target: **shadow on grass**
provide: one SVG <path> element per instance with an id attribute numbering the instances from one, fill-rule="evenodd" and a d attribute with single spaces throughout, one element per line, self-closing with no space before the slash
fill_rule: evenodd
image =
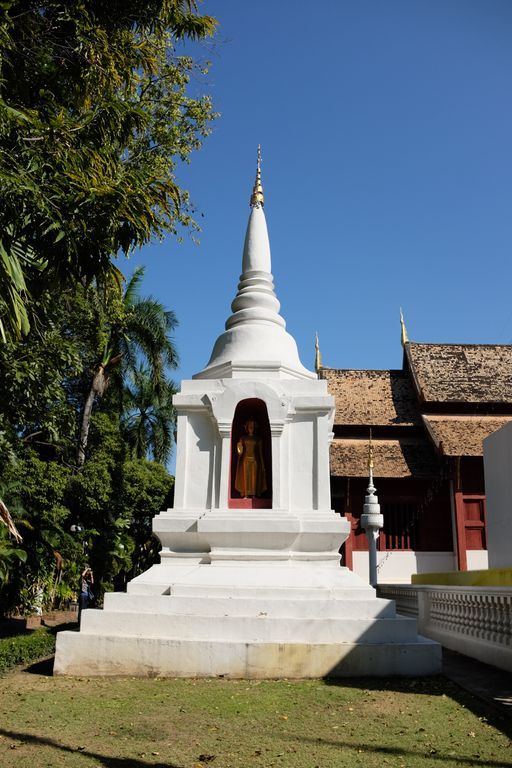
<path id="1" fill-rule="evenodd" d="M 21 672 L 25 673 L 49 677 L 53 675 L 54 655 L 41 659 L 25 667 Z M 59 631 L 78 631 L 78 626 L 77 622 L 67 622 L 47 629 L 55 636 Z"/>
<path id="2" fill-rule="evenodd" d="M 62 623 L 52 627 L 50 627 L 51 633 L 55 634 L 62 631 L 79 631 L 79 625 L 77 621 L 71 621 L 73 622 Z"/>
<path id="3" fill-rule="evenodd" d="M 21 635 L 29 634 L 35 630 L 26 629 L 26 624 L 25 619 L 5 618 L 1 617 L 0 620 L 0 638 L 14 637 Z"/>
<path id="4" fill-rule="evenodd" d="M 444 761 L 461 764 L 467 768 L 471 766 L 486 768 L 508 768 L 512 767 L 512 762 L 507 762 L 485 759 L 472 755 L 463 755 L 443 754 L 439 752 L 426 754 L 424 750 L 395 747 L 377 746 L 373 745 L 370 747 L 363 741 L 359 743 L 345 742 L 341 739 L 328 739 L 303 736 L 298 738 L 301 742 L 316 745 L 322 744 L 352 751 L 358 755 L 372 753 L 383 758 L 389 757 L 416 758 L 438 761 L 441 765 Z"/>
<path id="5" fill-rule="evenodd" d="M 61 752 L 72 754 L 81 754 L 89 758 L 93 758 L 106 768 L 150 768 L 183 768 L 183 766 L 175 763 L 149 762 L 136 758 L 126 757 L 114 757 L 97 753 L 82 747 L 72 747 L 51 739 L 44 737 L 0 728 L 0 734 L 5 737 L 18 740 L 23 743 L 50 747 Z"/>
<path id="6" fill-rule="evenodd" d="M 23 669 L 23 673 L 27 673 L 41 676 L 50 677 L 53 675 L 54 655 L 34 663 L 28 666 Z"/>
<path id="7" fill-rule="evenodd" d="M 329 686 L 359 689 L 373 691 L 387 691 L 401 693 L 410 693 L 421 696 L 447 696 L 457 703 L 460 707 L 464 708 L 496 729 L 512 740 L 512 721 L 510 714 L 497 705 L 480 698 L 464 689 L 441 674 L 436 676 L 423 678 L 402 678 L 398 677 L 380 678 L 336 679 L 325 678 L 324 683 Z M 449 759 L 455 761 L 462 761 L 469 765 L 495 766 L 497 768 L 512 768 L 512 762 L 505 763 L 501 762 L 487 761 L 473 757 L 458 758 L 453 756 L 445 756 L 437 754 L 433 754 L 428 757 L 433 760 Z M 422 753 L 414 751 L 410 752 L 383 747 L 382 752 L 404 755 L 417 755 Z M 360 748 L 367 750 L 367 745 L 361 744 Z"/>

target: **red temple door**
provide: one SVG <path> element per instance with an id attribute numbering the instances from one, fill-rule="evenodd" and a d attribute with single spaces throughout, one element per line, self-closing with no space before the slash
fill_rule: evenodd
<path id="1" fill-rule="evenodd" d="M 456 523 L 457 531 L 458 557 L 458 570 L 467 570 L 467 550 L 486 550 L 485 519 L 485 495 L 465 494 L 461 491 L 455 491 L 455 498 Z"/>

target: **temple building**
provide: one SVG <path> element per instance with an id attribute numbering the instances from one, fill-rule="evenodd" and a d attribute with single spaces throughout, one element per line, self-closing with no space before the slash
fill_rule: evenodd
<path id="1" fill-rule="evenodd" d="M 410 582 L 410 574 L 487 568 L 485 516 L 486 512 L 483 461 L 483 439 L 512 419 L 512 345 L 433 344 L 409 341 L 402 318 L 403 366 L 398 370 L 351 370 L 326 368 L 321 365 L 317 342 L 317 372 L 337 401 L 330 458 L 332 506 L 350 520 L 351 532 L 343 547 L 343 563 L 361 576 L 368 573 L 368 548 L 366 535 L 360 524 L 368 476 L 367 459 L 370 431 L 373 439 L 375 481 L 385 522 L 379 538 L 378 579 L 381 583 Z"/>

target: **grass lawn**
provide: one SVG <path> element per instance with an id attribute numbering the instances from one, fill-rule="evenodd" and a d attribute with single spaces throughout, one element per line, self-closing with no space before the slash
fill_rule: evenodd
<path id="1" fill-rule="evenodd" d="M 423 680 L 367 680 L 338 683 L 326 681 L 259 681 L 140 679 L 52 678 L 49 665 L 37 665 L 34 671 L 14 671 L 0 678 L 0 767 L 39 768 L 47 767 L 166 768 L 245 768 L 279 766 L 291 768 L 417 767 L 461 768 L 465 766 L 512 767 L 511 721 L 463 692 L 442 677 Z"/>

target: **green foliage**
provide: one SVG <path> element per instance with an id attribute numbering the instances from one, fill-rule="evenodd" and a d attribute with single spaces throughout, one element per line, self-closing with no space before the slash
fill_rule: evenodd
<path id="1" fill-rule="evenodd" d="M 150 455 L 158 462 L 164 464 L 170 457 L 173 437 L 171 432 L 175 422 L 175 415 L 172 403 L 172 397 L 176 390 L 173 381 L 155 382 L 148 370 L 140 366 L 129 373 L 130 374 L 125 391 L 123 426 L 123 431 L 133 456 L 140 458 Z"/>
<path id="2" fill-rule="evenodd" d="M 53 457 L 57 454 L 67 459 L 76 446 L 77 411 L 81 406 L 87 385 L 83 375 L 96 365 L 112 323 L 119 323 L 123 311 L 117 290 L 104 291 L 100 299 L 96 288 L 78 283 L 57 295 L 50 292 L 41 294 L 36 303 L 37 322 L 29 334 L 18 341 L 12 340 L 0 345 L 0 426 L 5 441 L 17 450 L 20 443 L 34 445 Z M 7 455 L 3 450 L 0 455 L 0 468 Z"/>
<path id="3" fill-rule="evenodd" d="M 55 635 L 43 628 L 25 635 L 22 635 L 0 639 L 0 674 L 4 673 L 19 664 L 29 664 L 54 653 L 55 649 Z"/>
<path id="4" fill-rule="evenodd" d="M 181 41 L 200 40 L 214 33 L 215 20 L 199 13 L 195 0 L 85 0 L 77 4 L 58 0 L 2 0 L 0 14 L 0 467 L 1 494 L 24 538 L 19 545 L 0 529 L 0 602 L 10 611 L 27 612 L 75 597 L 86 561 L 94 567 L 96 594 L 153 562 L 159 546 L 151 534 L 151 517 L 163 506 L 173 481 L 161 465 L 146 461 L 147 455 L 162 463 L 168 460 L 174 423 L 168 369 L 176 366 L 177 356 L 171 334 L 176 325 L 176 317 L 153 298 L 139 295 L 144 272 L 140 267 L 126 284 L 114 260 L 155 237 L 196 228 L 188 192 L 179 186 L 179 168 L 200 145 L 215 115 L 208 97 L 192 94 L 207 68 L 179 52 Z"/>
<path id="5" fill-rule="evenodd" d="M 6 526 L 0 524 L 0 585 L 8 581 L 11 571 L 21 563 L 26 562 L 27 556 L 26 551 L 15 545 L 9 535 Z"/>
<path id="6" fill-rule="evenodd" d="M 100 600 L 105 589 L 121 588 L 128 577 L 136 575 L 156 561 L 159 549 L 158 541 L 151 534 L 151 519 L 167 504 L 174 480 L 162 465 L 142 459 L 126 459 L 126 445 L 122 437 L 119 415 L 114 412 L 99 412 L 92 419 L 90 457 L 80 472 L 57 461 L 40 458 L 33 449 L 26 448 L 24 457 L 8 465 L 3 474 L 5 485 L 4 496 L 12 511 L 17 525 L 23 536 L 23 543 L 17 546 L 8 538 L 5 526 L 0 527 L 0 600 L 10 612 L 29 614 L 40 608 L 46 609 L 77 597 L 81 572 L 87 561 L 92 566 L 95 576 L 95 595 Z M 78 524 L 82 530 L 74 535 L 70 527 Z"/>
<path id="7" fill-rule="evenodd" d="M 115 390 L 110 395 L 119 399 L 119 407 L 123 408 L 123 393 L 127 378 L 137 376 L 139 359 L 144 360 L 147 370 L 147 377 L 152 388 L 151 393 L 155 412 L 161 411 L 161 418 L 156 420 L 157 427 L 153 431 L 155 439 L 146 443 L 144 450 L 136 455 L 144 455 L 150 448 L 157 460 L 164 462 L 169 458 L 171 442 L 171 426 L 162 423 L 164 419 L 173 420 L 174 413 L 168 401 L 172 387 L 165 373 L 166 367 L 176 367 L 178 358 L 171 334 L 178 323 L 175 315 L 152 297 L 141 297 L 139 291 L 145 268 L 138 267 L 128 282 L 122 297 L 118 294 L 119 312 L 114 318 L 103 318 L 104 346 L 92 370 L 90 383 L 84 401 L 77 453 L 77 463 L 81 468 L 86 458 L 91 414 L 95 405 L 105 394 L 108 387 Z M 108 306 L 112 297 L 106 296 L 103 303 Z"/>
<path id="8" fill-rule="evenodd" d="M 190 78 L 203 75 L 206 69 L 175 49 L 181 39 L 201 39 L 214 33 L 215 20 L 199 14 L 193 0 L 115 0 L 87 0 L 81 3 L 69 3 L 64 0 L 4 0 L 0 22 L 0 233 L 0 331 L 16 338 L 27 331 L 30 318 L 26 303 L 42 283 L 59 288 L 73 279 L 102 279 L 114 270 L 112 259 L 165 233 L 195 227 L 188 192 L 180 187 L 176 177 L 177 165 L 199 148 L 215 115 L 208 96 L 191 96 L 189 92 Z"/>
<path id="9" fill-rule="evenodd" d="M 67 523 L 70 511 L 63 502 L 71 471 L 57 462 L 41 460 L 32 449 L 26 449 L 24 457 L 8 465 L 2 475 L 5 484 L 4 497 L 15 518 L 15 522 L 23 537 L 23 541 L 19 546 L 24 552 L 23 567 L 11 570 L 4 581 L 2 596 L 10 609 L 29 614 L 37 609 L 49 607 L 53 599 L 55 582 L 59 577 L 58 563 L 61 557 L 66 562 L 80 557 L 80 549 L 70 532 Z"/>
<path id="10" fill-rule="evenodd" d="M 166 471 L 162 465 L 142 458 L 129 460 L 124 463 L 121 481 L 121 497 L 125 513 L 131 519 L 130 534 L 134 543 L 132 558 L 132 576 L 139 574 L 156 562 L 160 546 L 159 542 L 151 532 L 151 522 L 156 510 L 160 511 L 170 506 L 174 480 Z"/>
<path id="11" fill-rule="evenodd" d="M 106 588 L 122 587 L 127 578 L 155 561 L 159 548 L 151 533 L 151 517 L 159 511 L 173 481 L 163 467 L 141 459 L 132 462 L 132 448 L 125 431 L 123 386 L 131 360 L 137 361 L 144 348 L 151 354 L 159 377 L 152 391 L 159 402 L 166 391 L 165 363 L 177 358 L 166 332 L 168 321 L 176 322 L 174 316 L 150 298 L 151 317 L 158 316 L 160 324 L 152 335 L 151 323 L 144 324 L 146 300 L 138 295 L 142 271 L 138 271 L 123 296 L 115 285 L 103 290 L 79 283 L 51 301 L 44 294 L 39 298 L 40 316 L 44 321 L 23 338 L 0 346 L 0 439 L 4 449 L 0 457 L 1 496 L 8 506 L 24 539 L 18 546 L 4 535 L 0 543 L 0 600 L 10 612 L 30 613 L 76 597 L 83 567 L 89 561 L 95 573 L 95 592 L 99 599 Z M 111 384 L 92 404 L 86 462 L 78 469 L 75 459 L 77 439 L 93 373 L 104 355 L 120 359 L 111 374 Z M 129 474 L 140 478 L 143 499 L 138 506 Z M 170 434 L 173 414 L 169 403 L 159 416 L 170 421 L 161 428 Z M 81 527 L 81 533 L 71 533 L 71 525 Z M 142 329 L 140 344 L 133 328 Z M 161 459 L 168 454 L 161 450 L 157 457 Z"/>

